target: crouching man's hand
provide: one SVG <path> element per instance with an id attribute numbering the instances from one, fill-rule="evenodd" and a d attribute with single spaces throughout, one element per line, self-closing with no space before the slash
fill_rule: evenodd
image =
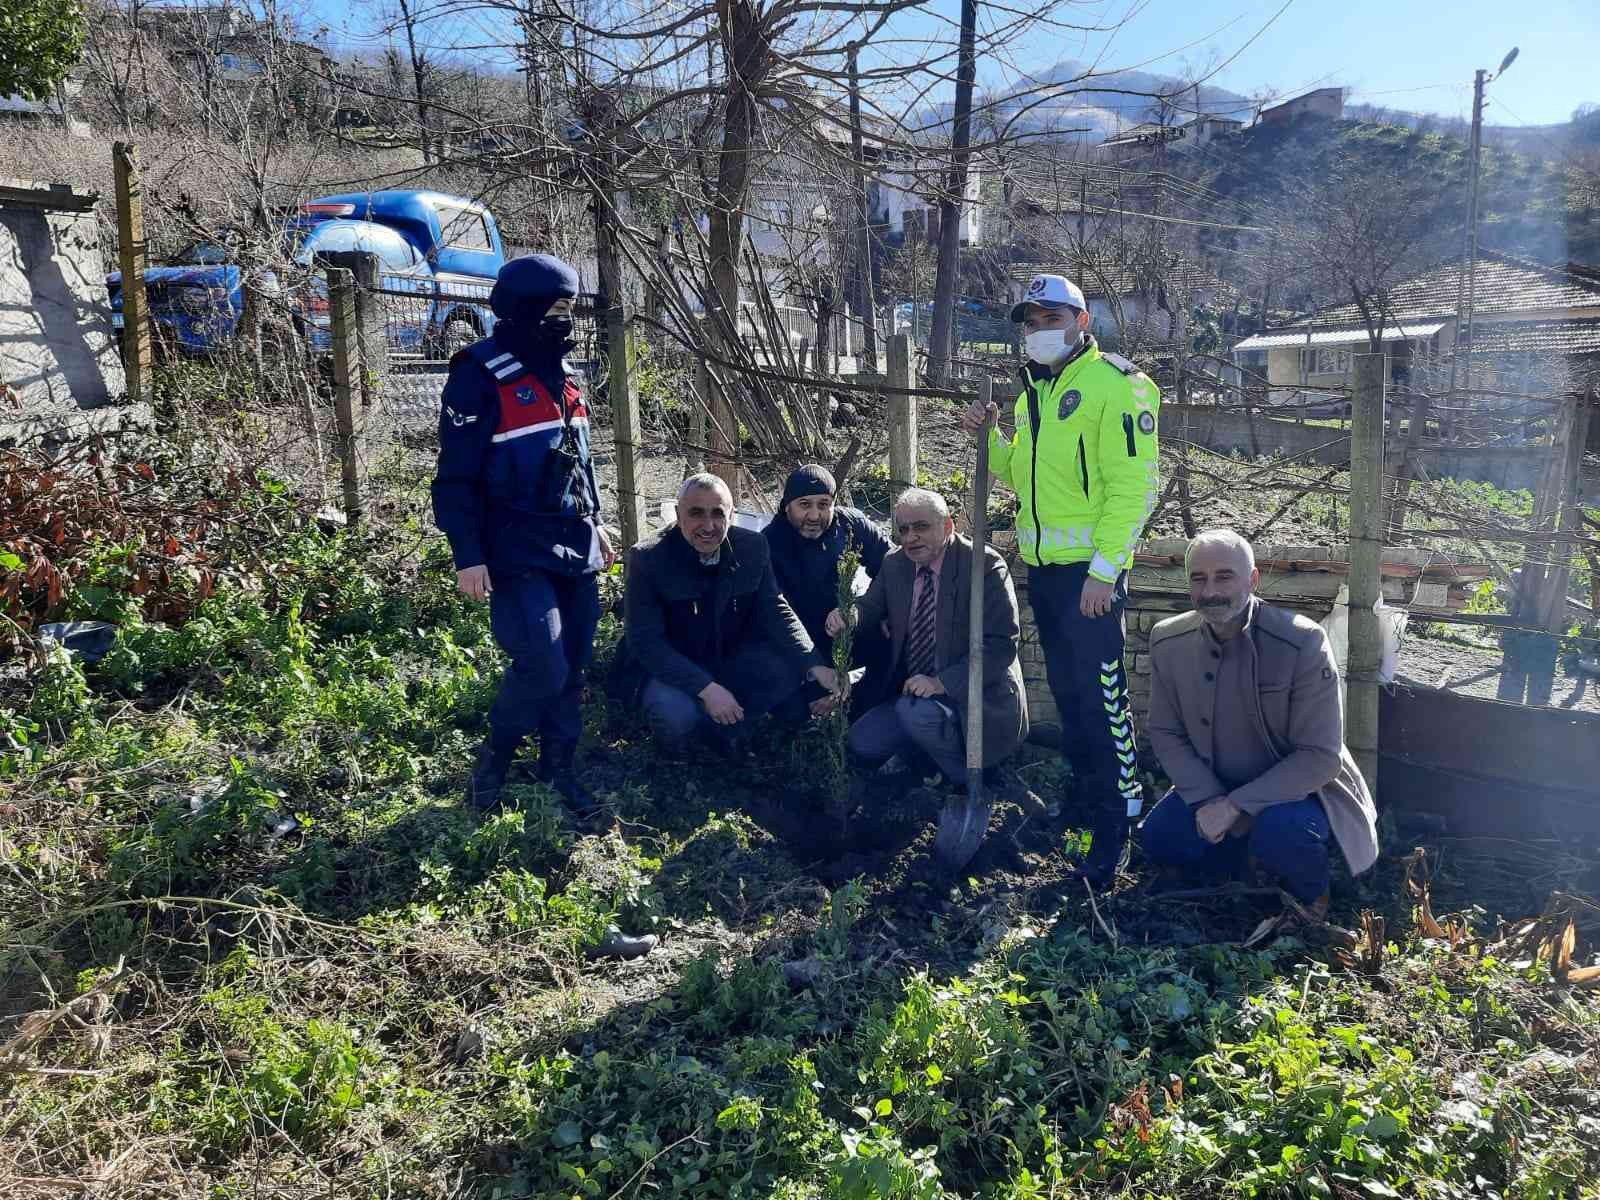
<path id="1" fill-rule="evenodd" d="M 839 682 L 836 670 L 832 667 L 820 666 L 813 666 L 808 672 L 808 678 L 817 682 L 827 689 L 830 694 L 837 694 L 839 690 Z"/>
<path id="2" fill-rule="evenodd" d="M 718 725 L 730 725 L 741 721 L 744 716 L 744 711 L 734 695 L 721 685 L 713 681 L 700 691 L 698 695 L 708 716 Z"/>
<path id="3" fill-rule="evenodd" d="M 1220 843 L 1244 813 L 1228 796 L 1224 795 L 1215 798 L 1201 805 L 1195 814 L 1197 828 L 1203 838 L 1213 844 Z"/>
<path id="4" fill-rule="evenodd" d="M 929 675 L 916 675 L 907 679 L 903 687 L 904 694 L 919 698 L 931 698 L 946 694 L 946 689 L 942 683 L 937 677 Z"/>

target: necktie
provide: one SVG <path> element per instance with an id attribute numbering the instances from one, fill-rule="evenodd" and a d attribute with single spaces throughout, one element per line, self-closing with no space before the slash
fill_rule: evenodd
<path id="1" fill-rule="evenodd" d="M 920 589 L 912 614 L 907 644 L 906 658 L 908 675 L 932 674 L 935 660 L 935 623 L 936 611 L 934 582 L 931 569 L 925 566 L 919 569 L 916 578 Z"/>

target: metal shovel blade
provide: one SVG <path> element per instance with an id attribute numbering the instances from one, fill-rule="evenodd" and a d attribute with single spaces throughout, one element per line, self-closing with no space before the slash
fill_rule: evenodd
<path id="1" fill-rule="evenodd" d="M 977 853 L 985 837 L 992 812 L 992 804 L 987 798 L 975 802 L 965 795 L 948 799 L 941 813 L 934 847 L 936 858 L 944 869 L 953 874 L 965 867 Z"/>

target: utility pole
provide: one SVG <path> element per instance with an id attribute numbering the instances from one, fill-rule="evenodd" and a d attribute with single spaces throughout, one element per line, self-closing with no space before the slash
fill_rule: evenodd
<path id="1" fill-rule="evenodd" d="M 855 175 L 856 209 L 852 297 L 858 318 L 863 322 L 862 356 L 869 362 L 872 374 L 878 371 L 878 354 L 871 258 L 870 213 L 864 159 L 864 139 L 862 126 L 858 62 L 859 42 L 852 42 L 848 48 L 849 102 L 853 163 Z"/>
<path id="2" fill-rule="evenodd" d="M 1471 320 L 1471 307 L 1475 299 L 1475 271 L 1476 261 L 1482 115 L 1487 71 L 1480 69 L 1475 72 L 1474 94 L 1469 149 L 1469 188 L 1467 220 L 1463 235 L 1463 253 L 1459 272 L 1458 295 L 1448 393 L 1451 397 L 1451 406 L 1455 407 L 1454 393 L 1459 379 L 1464 386 L 1469 386 L 1469 371 L 1463 359 L 1470 354 Z"/>
<path id="3" fill-rule="evenodd" d="M 1469 149 L 1470 160 L 1468 210 L 1460 277 L 1448 392 L 1452 408 L 1456 407 L 1454 394 L 1458 382 L 1470 388 L 1470 360 L 1475 294 L 1476 260 L 1477 256 L 1482 120 L 1487 82 L 1502 75 L 1517 57 L 1519 48 L 1513 47 L 1493 75 L 1482 69 L 1475 71 L 1474 96 Z"/>
<path id="4" fill-rule="evenodd" d="M 947 183 L 947 193 L 940 201 L 939 249 L 937 263 L 932 327 L 928 357 L 928 377 L 936 386 L 945 379 L 953 351 L 955 326 L 954 315 L 956 287 L 959 274 L 961 212 L 966 197 L 972 102 L 975 79 L 975 35 L 977 0 L 962 0 L 952 146 L 952 167 Z"/>

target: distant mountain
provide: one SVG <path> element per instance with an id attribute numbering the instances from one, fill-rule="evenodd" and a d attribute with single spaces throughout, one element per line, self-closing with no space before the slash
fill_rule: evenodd
<path id="1" fill-rule="evenodd" d="M 1076 60 L 1063 60 L 1006 91 L 977 93 L 973 109 L 984 126 L 1014 121 L 1012 133 L 1057 134 L 1063 140 L 1096 142 L 1135 125 L 1163 120 L 1180 125 L 1198 112 L 1232 117 L 1249 122 L 1254 112 L 1249 98 L 1205 83 L 1192 88 L 1179 78 L 1141 70 L 1110 71 L 1083 78 L 1090 67 Z M 913 121 L 926 130 L 949 124 L 954 104 L 947 102 L 921 109 Z M 1059 91 L 1043 101 L 1039 96 Z"/>

